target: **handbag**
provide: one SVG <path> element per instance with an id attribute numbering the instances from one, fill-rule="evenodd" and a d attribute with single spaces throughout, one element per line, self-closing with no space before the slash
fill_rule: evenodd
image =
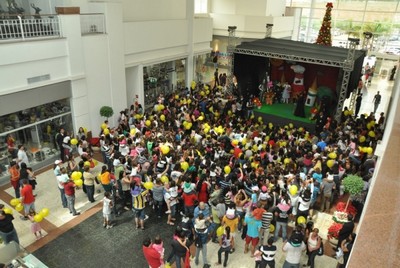
<path id="1" fill-rule="evenodd" d="M 188 268 L 192 267 L 190 265 L 190 251 L 188 250 L 187 249 L 184 263 L 184 268 Z"/>
<path id="2" fill-rule="evenodd" d="M 319 236 L 320 241 L 321 240 L 319 249 L 318 250 L 317 255 L 320 256 L 324 255 L 324 246 L 321 238 Z"/>
<path id="3" fill-rule="evenodd" d="M 195 246 L 198 248 L 202 248 L 202 244 L 203 246 L 200 235 L 197 235 L 195 239 Z"/>

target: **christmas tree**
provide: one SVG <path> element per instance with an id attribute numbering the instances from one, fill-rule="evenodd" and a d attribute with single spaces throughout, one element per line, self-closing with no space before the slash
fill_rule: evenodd
<path id="1" fill-rule="evenodd" d="M 333 5 L 330 1 L 326 6 L 326 11 L 321 27 L 319 31 L 318 37 L 316 43 L 319 44 L 327 46 L 332 46 L 331 29 L 331 11 L 333 7 Z"/>

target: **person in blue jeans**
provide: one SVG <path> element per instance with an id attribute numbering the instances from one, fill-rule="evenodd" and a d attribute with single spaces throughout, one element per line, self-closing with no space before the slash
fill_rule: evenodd
<path id="1" fill-rule="evenodd" d="M 19 244 L 19 239 L 16 231 L 12 222 L 14 219 L 13 215 L 7 214 L 2 210 L 0 212 L 0 236 L 2 240 L 3 240 L 5 244 L 8 244 L 12 241 L 17 242 L 15 243 Z"/>
<path id="2" fill-rule="evenodd" d="M 225 254 L 224 259 L 223 267 L 227 267 L 227 263 L 230 252 L 232 247 L 234 247 L 234 242 L 233 237 L 230 233 L 230 227 L 228 226 L 226 227 L 225 228 L 225 234 L 223 234 L 220 243 L 220 248 L 218 251 L 218 261 L 216 264 L 216 265 L 220 265 L 221 264 L 222 254 L 223 252 Z"/>
<path id="3" fill-rule="evenodd" d="M 283 201 L 283 202 L 278 204 L 274 213 L 276 218 L 276 225 L 274 237 L 274 242 L 278 241 L 279 235 L 279 231 L 282 230 L 282 237 L 283 241 L 287 241 L 287 232 L 288 218 L 291 213 L 292 208 L 287 203 L 287 201 Z"/>

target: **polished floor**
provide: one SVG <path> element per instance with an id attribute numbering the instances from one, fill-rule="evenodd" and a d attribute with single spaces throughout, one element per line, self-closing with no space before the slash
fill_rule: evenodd
<path id="1" fill-rule="evenodd" d="M 50 209 L 50 215 L 41 222 L 44 237 L 37 241 L 30 231 L 31 222 L 19 220 L 19 213 L 13 209 L 14 218 L 14 224 L 19 236 L 21 245 L 38 257 L 45 264 L 50 267 L 147 267 L 141 251 L 141 243 L 144 236 L 152 237 L 156 234 L 160 234 L 165 242 L 167 256 L 170 250 L 168 244 L 174 228 L 167 225 L 165 219 L 158 220 L 149 212 L 150 217 L 146 222 L 146 231 L 136 230 L 133 223 L 133 218 L 131 212 L 124 212 L 120 217 L 115 219 L 116 226 L 109 230 L 104 229 L 102 225 L 101 200 L 103 196 L 103 191 L 96 194 L 96 203 L 90 203 L 81 189 L 76 192 L 76 209 L 82 213 L 76 217 L 72 216 L 67 209 L 62 208 L 56 181 L 51 168 L 37 176 L 38 181 L 36 207 L 38 211 L 45 207 Z M 389 82 L 383 78 L 375 77 L 371 86 L 363 90 L 364 95 L 360 113 L 369 113 L 373 111 L 372 99 L 378 90 L 382 93 L 382 101 L 376 113 L 377 119 L 380 112 L 386 112 L 390 103 L 390 99 L 393 82 Z M 237 239 L 237 251 L 229 256 L 228 267 L 254 267 L 254 259 L 243 253 L 244 244 L 242 240 Z M 332 220 L 330 214 L 318 214 L 315 225 L 320 228 L 322 237 L 326 239 L 326 231 Z M 9 184 L 0 187 L 0 202 L 11 208 L 9 203 L 14 194 Z M 327 256 L 322 256 L 316 258 L 316 267 L 336 267 L 336 260 Z M 217 260 L 217 254 L 218 246 L 213 243 L 208 243 L 208 261 L 213 268 Z M 283 264 L 285 257 L 281 250 L 281 240 L 277 241 L 278 251 L 276 258 L 279 268 Z M 93 171 L 96 175 L 101 168 L 97 166 Z M 200 265 L 196 266 L 193 261 L 193 267 L 202 267 L 202 262 L 200 257 Z M 306 261 L 305 253 L 302 258 L 302 264 Z M 329 243 L 325 243 L 325 247 L 329 247 Z M 100 190 L 100 186 L 95 186 Z M 2 246 L 0 245 L 0 255 Z"/>

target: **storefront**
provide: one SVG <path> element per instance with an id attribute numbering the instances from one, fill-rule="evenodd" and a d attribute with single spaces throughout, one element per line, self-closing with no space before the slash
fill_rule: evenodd
<path id="1" fill-rule="evenodd" d="M 185 75 L 186 77 L 186 59 L 180 59 L 171 61 L 147 66 L 143 67 L 143 80 L 144 86 L 145 104 L 145 108 L 147 109 L 153 106 L 160 94 L 166 96 L 172 93 L 180 90 L 185 88 L 186 80 Z"/>
<path id="2" fill-rule="evenodd" d="M 9 176 L 8 169 L 10 162 L 17 159 L 18 149 L 18 145 L 24 145 L 29 161 L 28 166 L 35 170 L 46 165 L 50 164 L 60 155 L 55 140 L 56 134 L 62 126 L 67 132 L 73 130 L 70 101 L 70 88 L 69 82 L 60 83 L 30 90 L 24 92 L 11 94 L 4 97 L 5 104 L 2 108 L 2 113 L 0 117 L 0 181 L 5 182 Z M 10 112 L 4 115 L 3 109 Z M 37 105 L 32 107 L 33 103 Z"/>

